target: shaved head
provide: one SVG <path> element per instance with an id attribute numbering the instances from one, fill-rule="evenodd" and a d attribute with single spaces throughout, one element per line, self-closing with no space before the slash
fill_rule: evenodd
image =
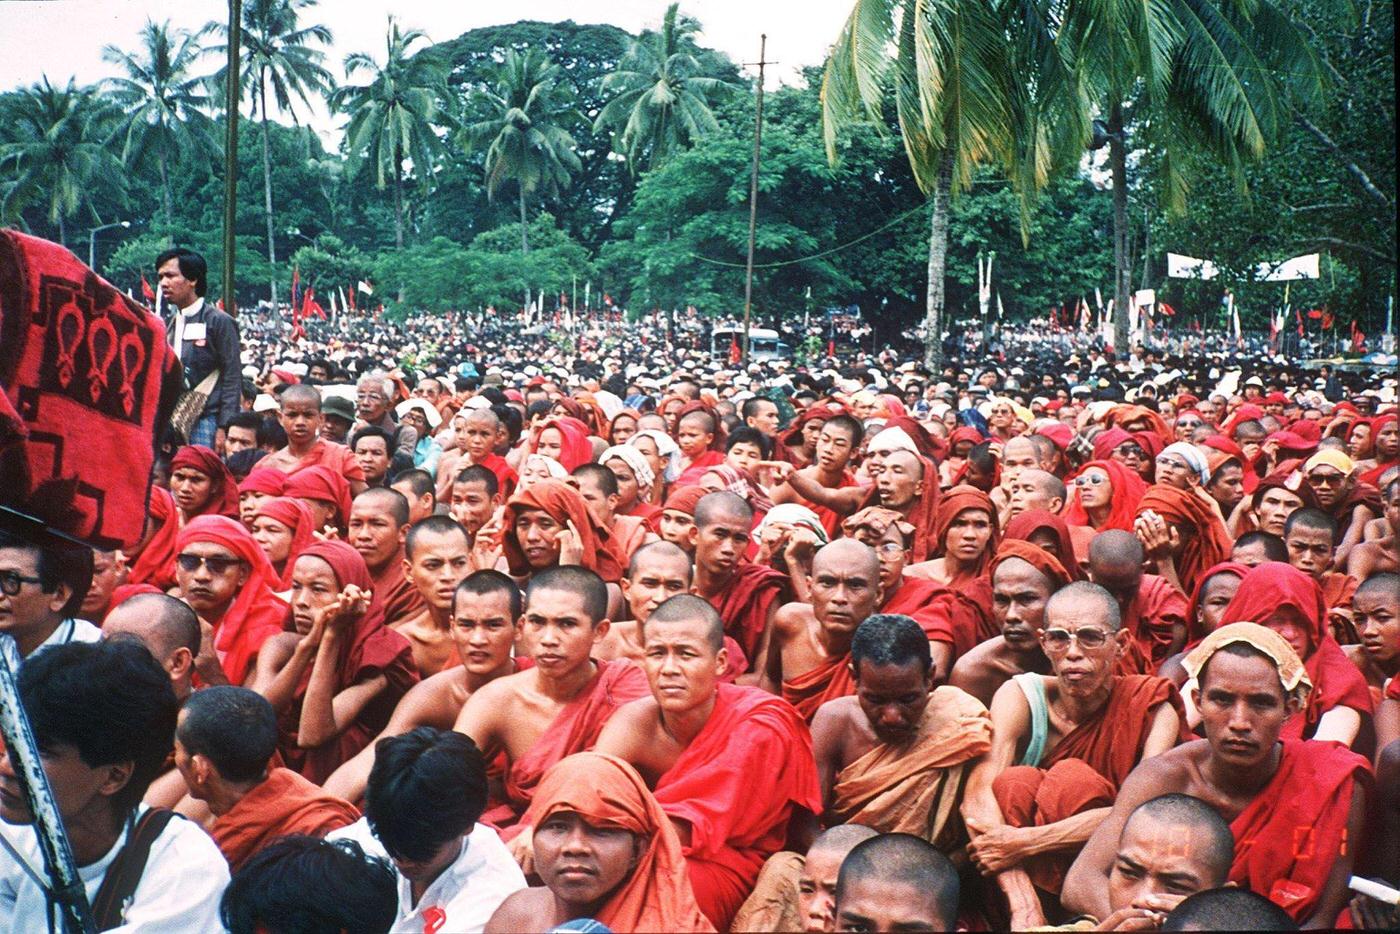
<path id="1" fill-rule="evenodd" d="M 723 621 L 718 612 L 707 600 L 692 594 L 679 594 L 666 600 L 656 607 L 645 622 L 639 624 L 644 645 L 646 629 L 653 623 L 678 622 L 700 622 L 706 626 L 706 641 L 716 652 L 724 646 L 724 630 Z"/>
<path id="2" fill-rule="evenodd" d="M 813 561 L 813 575 L 822 570 L 847 569 L 864 571 L 878 580 L 880 565 L 878 555 L 871 547 L 854 539 L 844 538 L 829 543 L 817 551 Z"/>
<path id="3" fill-rule="evenodd" d="M 694 515 L 696 527 L 703 529 L 717 521 L 722 516 L 727 519 L 738 519 L 752 524 L 753 511 L 744 498 L 727 491 L 716 491 L 701 497 L 696 506 Z"/>
<path id="4" fill-rule="evenodd" d="M 1044 496 L 1051 499 L 1058 498 L 1063 502 L 1067 492 L 1064 482 L 1053 474 L 1037 468 L 1023 470 L 1019 477 L 1019 482 L 1033 485 Z"/>
<path id="5" fill-rule="evenodd" d="M 904 467 L 915 479 L 922 480 L 924 476 L 924 460 L 914 452 L 901 448 L 890 452 L 885 455 L 884 461 L 886 465 L 897 464 Z"/>
<path id="6" fill-rule="evenodd" d="M 1170 793 L 1145 801 L 1131 812 L 1120 835 L 1120 841 L 1128 835 L 1135 822 L 1149 818 L 1170 829 L 1169 840 L 1174 843 L 1186 840 L 1200 846 L 1208 876 L 1206 880 L 1207 888 L 1225 884 L 1234 859 L 1235 843 L 1229 825 L 1212 806 L 1198 798 L 1180 793 Z"/>
<path id="7" fill-rule="evenodd" d="M 314 387 L 304 384 L 293 384 L 283 390 L 280 399 L 280 404 L 284 406 L 289 403 L 313 403 L 319 412 L 322 401 L 320 392 Z"/>
<path id="8" fill-rule="evenodd" d="M 920 837 L 903 833 L 883 834 L 858 844 L 843 861 L 838 880 L 836 898 L 837 929 L 843 928 L 843 918 L 857 908 L 862 916 L 869 914 L 872 906 L 900 913 L 900 920 L 932 923 L 938 930 L 953 930 L 956 920 L 960 889 L 957 872 L 949 858 Z M 896 892 L 904 894 L 898 904 L 889 904 Z"/>
<path id="9" fill-rule="evenodd" d="M 856 845 L 879 835 L 878 831 L 861 824 L 848 823 L 835 825 L 819 835 L 810 846 L 808 853 L 819 852 L 838 853 L 844 858 Z"/>
<path id="10" fill-rule="evenodd" d="M 680 547 L 668 541 L 657 541 L 642 546 L 634 552 L 628 565 L 626 577 L 630 579 L 636 578 L 642 569 L 660 562 L 672 562 L 677 568 L 684 566 L 684 575 L 688 583 L 691 579 L 693 572 L 690 556 Z"/>
<path id="11" fill-rule="evenodd" d="M 1098 584 L 1085 581 L 1078 581 L 1069 584 L 1054 593 L 1045 605 L 1045 617 L 1047 627 L 1051 626 L 1051 618 L 1055 616 L 1057 624 L 1070 628 L 1066 624 L 1072 621 L 1101 618 L 1112 632 L 1121 628 L 1121 612 L 1118 602 L 1110 592 Z"/>
<path id="12" fill-rule="evenodd" d="M 201 628 L 194 610 L 181 600 L 161 593 L 142 593 L 127 599 L 112 610 L 103 622 L 103 634 L 107 639 L 119 635 L 128 636 L 143 644 L 158 661 L 163 661 L 178 648 L 184 648 L 197 655 L 201 642 Z"/>
<path id="13" fill-rule="evenodd" d="M 1127 531 L 1114 529 L 1101 532 L 1091 540 L 1089 551 L 1090 566 L 1119 568 L 1128 565 L 1140 568 L 1145 558 L 1145 552 L 1141 543 L 1135 535 Z"/>

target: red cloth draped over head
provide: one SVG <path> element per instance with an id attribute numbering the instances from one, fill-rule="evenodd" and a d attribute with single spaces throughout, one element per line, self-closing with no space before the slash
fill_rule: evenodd
<path id="1" fill-rule="evenodd" d="M 263 501 L 254 515 L 254 520 L 259 517 L 269 518 L 285 526 L 292 532 L 293 538 L 280 578 L 279 592 L 290 588 L 293 567 L 297 558 L 314 539 L 314 517 L 309 507 L 301 500 L 285 497 L 279 497 Z"/>
<path id="2" fill-rule="evenodd" d="M 320 500 L 334 504 L 337 510 L 336 525 L 342 529 L 346 526 L 351 509 L 351 495 L 348 483 L 343 475 L 325 466 L 317 466 L 301 470 L 287 478 L 283 496 L 292 498 Z"/>
<path id="3" fill-rule="evenodd" d="M 278 498 L 284 494 L 288 474 L 274 468 L 267 468 L 255 467 L 239 484 L 239 493 L 256 492 Z"/>
<path id="4" fill-rule="evenodd" d="M 621 759 L 599 753 L 583 752 L 562 759 L 545 774 L 537 789 L 525 821 L 534 828 L 540 828 L 554 813 L 575 813 L 591 826 L 623 829 L 641 838 L 644 846 L 633 870 L 596 913 L 595 920 L 614 931 L 712 932 L 715 928 L 700 911 L 688 875 L 680 841 L 672 824 L 638 773 Z"/>
<path id="5" fill-rule="evenodd" d="M 1400 465 L 1400 455 L 1389 460 L 1381 461 L 1373 468 L 1359 475 L 1358 479 L 1361 484 L 1378 487 L 1385 472 Z M 1374 450 L 1375 438 L 1380 434 L 1383 427 L 1397 422 L 1397 415 L 1393 413 L 1388 413 L 1372 419 L 1371 443 Z M 1377 458 L 1380 452 L 1375 451 Z"/>
<path id="6" fill-rule="evenodd" d="M 1070 581 L 1082 579 L 1075 556 L 1068 526 L 1062 518 L 1045 510 L 1028 510 L 1011 519 L 1003 533 L 1003 546 L 1011 540 L 1023 540 L 1029 542 L 1031 535 L 1040 530 L 1047 529 L 1053 533 L 1058 543 L 1053 555 L 1069 576 Z M 1001 554 L 999 548 L 997 558 Z"/>
<path id="7" fill-rule="evenodd" d="M 419 679 L 410 644 L 405 637 L 385 625 L 383 606 L 377 595 L 373 594 L 370 574 L 362 556 L 346 542 L 319 539 L 306 547 L 298 558 L 316 557 L 329 565 L 341 590 L 352 585 L 372 594 L 365 614 L 355 621 L 348 639 L 342 641 L 336 680 L 337 692 L 374 675 L 384 674 L 388 683 L 338 736 L 317 748 L 302 750 L 294 743 L 302 699 L 312 673 L 309 665 L 297 690 L 297 701 L 280 718 L 285 740 L 279 745 L 288 766 L 316 784 L 322 784 L 340 765 L 357 754 L 383 729 L 402 695 Z"/>
<path id="8" fill-rule="evenodd" d="M 1316 498 L 1301 472 L 1302 459 L 1292 458 L 1277 463 L 1275 470 L 1259 481 L 1253 493 L 1253 504 L 1256 509 L 1265 492 L 1273 488 L 1283 489 L 1301 498 L 1304 507 L 1320 508 Z"/>
<path id="9" fill-rule="evenodd" d="M 1229 574 L 1241 579 L 1252 569 L 1247 565 L 1232 561 L 1225 561 L 1212 566 L 1202 573 L 1192 593 L 1186 614 L 1187 624 L 1187 639 L 1185 650 L 1188 651 L 1196 646 L 1207 634 L 1201 627 L 1198 613 L 1206 584 L 1214 577 L 1221 574 Z"/>
<path id="10" fill-rule="evenodd" d="M 881 430 L 893 428 L 898 428 L 905 432 L 913 443 L 922 457 L 931 461 L 940 459 L 940 440 L 935 438 L 922 424 L 912 417 L 901 414 L 887 420 Z"/>
<path id="11" fill-rule="evenodd" d="M 567 416 L 586 422 L 586 415 L 584 406 L 578 399 L 571 397 L 565 396 L 557 399 L 551 404 L 555 407 L 562 408 Z"/>
<path id="12" fill-rule="evenodd" d="M 1256 421 L 1264 416 L 1264 411 L 1260 406 L 1250 403 L 1241 405 L 1233 411 L 1227 419 L 1222 423 L 1221 430 L 1234 440 L 1237 428 L 1240 424 L 1247 421 Z"/>
<path id="13" fill-rule="evenodd" d="M 1322 435 L 1320 427 L 1317 421 L 1299 418 L 1288 425 L 1288 430 L 1297 436 L 1315 445 L 1320 443 Z"/>
<path id="14" fill-rule="evenodd" d="M 997 509 L 987 494 L 971 486 L 959 485 L 951 488 L 942 495 L 931 537 L 932 555 L 941 556 L 946 553 L 946 537 L 953 522 L 960 513 L 970 510 L 981 510 L 987 513 L 991 523 L 992 536 L 978 563 L 969 576 L 974 577 L 984 577 L 991 558 L 997 548 L 999 537 L 997 525 Z"/>
<path id="15" fill-rule="evenodd" d="M 1096 434 L 1093 439 L 1092 444 L 1094 458 L 1098 460 L 1109 460 L 1114 452 L 1120 445 L 1134 440 L 1131 434 L 1119 427 L 1110 427 Z"/>
<path id="16" fill-rule="evenodd" d="M 1254 622 L 1265 626 L 1269 618 L 1285 608 L 1292 608 L 1308 631 L 1311 651 L 1302 659 L 1313 686 L 1302 713 L 1285 722 L 1281 735 L 1285 739 L 1302 739 L 1311 736 L 1324 712 L 1338 706 L 1351 707 L 1367 717 L 1373 712 L 1370 690 L 1360 671 L 1346 656 L 1329 632 L 1327 608 L 1320 588 L 1311 576 L 1282 562 L 1267 562 L 1252 569 L 1242 578 L 1239 590 L 1224 612 L 1220 625 L 1238 622 Z"/>
<path id="17" fill-rule="evenodd" d="M 133 584 L 149 583 L 164 591 L 175 585 L 175 569 L 176 541 L 180 528 L 179 512 L 168 489 L 152 486 L 150 493 L 148 517 L 155 529 L 133 562 L 127 581 Z"/>
<path id="18" fill-rule="evenodd" d="M 641 417 L 640 413 L 634 409 L 624 408 L 611 418 L 607 423 L 607 429 L 606 438 L 611 446 L 619 443 L 614 440 L 614 435 L 617 421 L 623 417 L 631 418 L 635 424 Z"/>
<path id="19" fill-rule="evenodd" d="M 1091 468 L 1098 468 L 1107 473 L 1112 491 L 1109 514 L 1101 526 L 1096 527 L 1096 532 L 1111 529 L 1131 531 L 1139 502 L 1148 488 L 1139 475 L 1114 459 L 1091 461 L 1083 465 L 1077 473 L 1076 478 Z M 1067 525 L 1073 526 L 1092 527 L 1088 514 L 1080 502 L 1078 487 L 1071 485 L 1071 493 L 1061 516 Z"/>
<path id="20" fill-rule="evenodd" d="M 582 420 L 569 416 L 557 416 L 549 419 L 542 424 L 541 431 L 551 428 L 557 429 L 561 437 L 561 450 L 557 460 L 569 473 L 582 464 L 591 462 L 593 453 L 592 445 L 589 440 L 589 428 Z"/>
<path id="21" fill-rule="evenodd" d="M 1284 739 L 1277 772 L 1229 826 L 1237 843 L 1228 881 L 1270 898 L 1300 924 L 1312 916 L 1328 887 L 1340 841 L 1344 841 L 1353 797 L 1359 784 L 1365 789 L 1367 801 L 1374 800 L 1373 778 L 1367 760 L 1338 743 L 1301 742 L 1295 739 Z"/>
<path id="22" fill-rule="evenodd" d="M 679 420 L 694 412 L 701 412 L 709 416 L 714 430 L 713 437 L 708 450 L 724 455 L 727 439 L 727 431 L 710 403 L 704 400 L 691 400 L 681 407 L 678 414 L 677 424 L 679 425 Z"/>
<path id="23" fill-rule="evenodd" d="M 171 474 L 182 468 L 195 470 L 211 478 L 210 499 L 188 519 L 202 515 L 220 515 L 237 518 L 238 510 L 239 486 L 236 479 L 216 453 L 207 447 L 188 445 L 179 449 L 171 460 Z"/>
<path id="24" fill-rule="evenodd" d="M 532 570 L 520 545 L 515 531 L 516 521 L 521 511 L 531 509 L 543 510 L 562 526 L 572 523 L 582 541 L 582 566 L 599 574 L 605 581 L 616 582 L 624 576 L 626 563 L 623 557 L 616 553 L 609 533 L 599 525 L 576 488 L 562 480 L 546 479 L 536 482 L 526 489 L 515 494 L 506 505 L 505 515 L 504 550 L 511 574 L 518 577 L 530 574 Z"/>
<path id="25" fill-rule="evenodd" d="M 589 427 L 590 434 L 602 437 L 609 424 L 609 420 L 596 398 L 591 392 L 582 391 L 574 398 L 583 415 L 575 415 Z"/>
<path id="26" fill-rule="evenodd" d="M 1159 413 L 1140 405 L 1120 404 L 1110 409 L 1105 417 L 1105 424 L 1110 427 L 1117 426 L 1133 432 L 1128 426 L 1145 420 L 1150 427 L 1140 430 L 1149 430 L 1157 436 L 1165 446 L 1176 441 L 1174 432 Z"/>
<path id="27" fill-rule="evenodd" d="M 1151 431 L 1138 431 L 1130 434 L 1130 439 L 1145 451 L 1147 455 L 1147 462 L 1144 466 L 1151 475 L 1155 470 L 1155 457 L 1161 453 L 1165 446 L 1159 436 Z"/>
<path id="28" fill-rule="evenodd" d="M 1193 591 L 1203 570 L 1228 558 L 1233 544 L 1221 519 L 1202 493 L 1184 491 L 1158 483 L 1148 488 L 1138 505 L 1137 515 L 1152 509 L 1168 523 L 1183 528 L 1181 552 L 1175 556 L 1176 569 L 1182 588 L 1187 592 Z"/>
<path id="29" fill-rule="evenodd" d="M 1052 592 L 1065 586 L 1073 580 L 1067 568 L 1055 555 L 1024 539 L 1006 538 L 999 546 L 989 566 L 989 575 L 994 575 L 996 569 L 1005 561 L 1012 558 L 1023 560 L 1052 581 Z"/>
<path id="30" fill-rule="evenodd" d="M 966 441 L 974 446 L 984 440 L 982 433 L 975 427 L 968 425 L 964 425 L 952 430 L 948 440 L 948 448 L 950 452 L 955 448 L 957 444 Z"/>
<path id="31" fill-rule="evenodd" d="M 849 413 L 846 407 L 839 403 L 829 401 L 815 403 L 799 413 L 780 438 L 789 448 L 801 448 L 803 444 L 803 430 L 811 422 L 824 422 L 837 415 Z"/>
<path id="32" fill-rule="evenodd" d="M 708 492 L 699 486 L 689 485 L 691 486 L 679 486 L 673 489 L 662 505 L 662 512 L 669 510 L 683 513 L 693 518 L 699 500 Z"/>
<path id="33" fill-rule="evenodd" d="M 233 553 L 249 568 L 247 580 L 238 590 L 231 604 L 214 628 L 214 647 L 230 683 L 236 685 L 244 684 L 254 659 L 267 639 L 282 631 L 289 606 L 274 594 L 280 580 L 263 551 L 239 522 L 222 516 L 201 516 L 191 520 L 179 533 L 176 542 L 176 554 L 194 542 L 211 542 Z"/>
<path id="34" fill-rule="evenodd" d="M 704 472 L 714 474 L 723 482 L 726 491 L 734 493 L 744 499 L 754 511 L 754 526 L 761 522 L 764 515 L 773 508 L 774 504 L 751 475 L 725 464 L 721 464 L 709 468 Z"/>
<path id="35" fill-rule="evenodd" d="M 1238 462 L 1243 470 L 1242 485 L 1246 495 L 1251 494 L 1258 486 L 1260 478 L 1249 466 L 1248 460 L 1237 443 L 1225 435 L 1217 434 L 1204 439 L 1201 445 Z M 1224 459 L 1213 459 L 1208 454 L 1208 462 L 1211 466 L 1212 475 L 1224 463 Z"/>

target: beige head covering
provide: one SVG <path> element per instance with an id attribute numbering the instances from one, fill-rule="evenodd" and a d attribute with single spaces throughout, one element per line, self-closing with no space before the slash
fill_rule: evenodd
<path id="1" fill-rule="evenodd" d="M 1274 662 L 1286 693 L 1302 704 L 1313 687 L 1301 659 L 1282 636 L 1272 630 L 1253 622 L 1238 622 L 1221 626 L 1208 635 L 1183 659 L 1183 666 L 1191 679 L 1197 680 L 1201 671 L 1217 651 L 1233 643 L 1243 643 L 1266 655 Z"/>

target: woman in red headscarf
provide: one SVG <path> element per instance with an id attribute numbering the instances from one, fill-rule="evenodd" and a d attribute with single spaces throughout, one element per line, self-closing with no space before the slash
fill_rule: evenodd
<path id="1" fill-rule="evenodd" d="M 190 521 L 177 535 L 175 550 L 177 554 L 193 543 L 211 542 L 235 555 L 246 569 L 246 576 L 220 618 L 203 620 L 212 626 L 213 649 L 230 684 L 241 685 L 247 681 L 255 658 L 259 657 L 266 642 L 281 633 L 288 605 L 275 595 L 279 580 L 263 551 L 239 522 L 222 516 L 201 516 Z"/>
<path id="2" fill-rule="evenodd" d="M 1282 635 L 1303 661 L 1313 688 L 1302 711 L 1285 723 L 1279 738 L 1331 740 L 1350 746 L 1373 713 L 1370 691 L 1363 676 L 1328 632 L 1327 608 L 1320 589 L 1311 576 L 1282 562 L 1265 562 L 1243 575 L 1238 591 L 1221 616 L 1220 625 L 1238 622 L 1256 622 Z"/>
<path id="3" fill-rule="evenodd" d="M 283 497 L 264 500 L 253 516 L 251 535 L 267 555 L 279 578 L 278 592 L 290 590 L 293 566 L 297 557 L 314 539 L 315 519 L 309 507 L 300 500 Z"/>
<path id="4" fill-rule="evenodd" d="M 186 446 L 178 449 L 171 462 L 170 492 L 180 512 L 182 524 L 199 515 L 221 515 L 237 519 L 239 515 L 239 488 L 236 480 L 215 452 L 204 446 Z"/>
<path id="5" fill-rule="evenodd" d="M 971 486 L 961 485 L 949 489 L 940 500 L 937 517 L 931 536 L 935 556 L 932 560 L 912 565 L 905 572 L 908 576 L 933 580 L 950 587 L 970 587 L 985 588 L 989 606 L 991 597 L 988 567 L 998 545 L 997 509 L 987 494 Z"/>
<path id="6" fill-rule="evenodd" d="M 680 840 L 673 825 L 635 769 L 619 758 L 585 751 L 564 758 L 549 769 L 538 786 L 523 822 L 533 828 L 534 865 L 545 886 L 522 889 L 507 898 L 485 927 L 490 932 L 551 929 L 570 920 L 588 917 L 612 931 L 712 932 L 715 928 L 700 910 L 690 880 Z M 593 874 L 566 878 L 563 871 L 578 860 L 565 855 L 574 836 L 583 839 L 587 863 L 596 868 Z"/>
<path id="7" fill-rule="evenodd" d="M 545 421 L 532 441 L 530 453 L 536 453 L 553 459 L 570 472 L 579 465 L 592 461 L 593 448 L 589 440 L 589 429 L 583 421 L 570 416 L 554 416 Z"/>
<path id="8" fill-rule="evenodd" d="M 280 635 L 259 660 L 257 689 L 273 706 L 279 717 L 279 749 L 286 765 L 314 783 L 323 783 L 340 765 L 357 754 L 383 729 L 400 698 L 418 679 L 409 640 L 384 625 L 382 604 L 371 592 L 370 574 L 361 555 L 352 547 L 340 541 L 317 541 L 307 546 L 294 564 L 291 603 L 293 631 Z"/>
<path id="9" fill-rule="evenodd" d="M 1071 532 L 1077 563 L 1087 562 L 1089 543 L 1097 533 L 1111 529 L 1131 531 L 1138 504 L 1148 487 L 1138 474 L 1116 459 L 1099 459 L 1084 464 L 1070 483 L 1071 493 L 1061 515 Z"/>
<path id="10" fill-rule="evenodd" d="M 1211 503 L 1193 491 L 1186 491 L 1157 483 L 1149 488 L 1139 502 L 1133 530 L 1143 543 L 1148 559 L 1156 562 L 1159 574 L 1184 593 L 1193 593 L 1205 569 L 1228 559 L 1233 544 L 1222 520 Z"/>

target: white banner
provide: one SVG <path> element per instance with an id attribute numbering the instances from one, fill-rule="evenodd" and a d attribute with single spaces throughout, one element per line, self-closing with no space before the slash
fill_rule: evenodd
<path id="1" fill-rule="evenodd" d="M 1302 279 L 1320 279 L 1320 254 L 1315 253 L 1288 259 L 1279 264 L 1259 263 L 1256 269 L 1256 278 L 1261 281 L 1272 282 L 1292 281 Z"/>
<path id="2" fill-rule="evenodd" d="M 1171 252 L 1167 253 L 1168 277 L 1173 278 L 1184 278 L 1210 280 L 1218 276 L 1218 270 L 1213 262 Z"/>

